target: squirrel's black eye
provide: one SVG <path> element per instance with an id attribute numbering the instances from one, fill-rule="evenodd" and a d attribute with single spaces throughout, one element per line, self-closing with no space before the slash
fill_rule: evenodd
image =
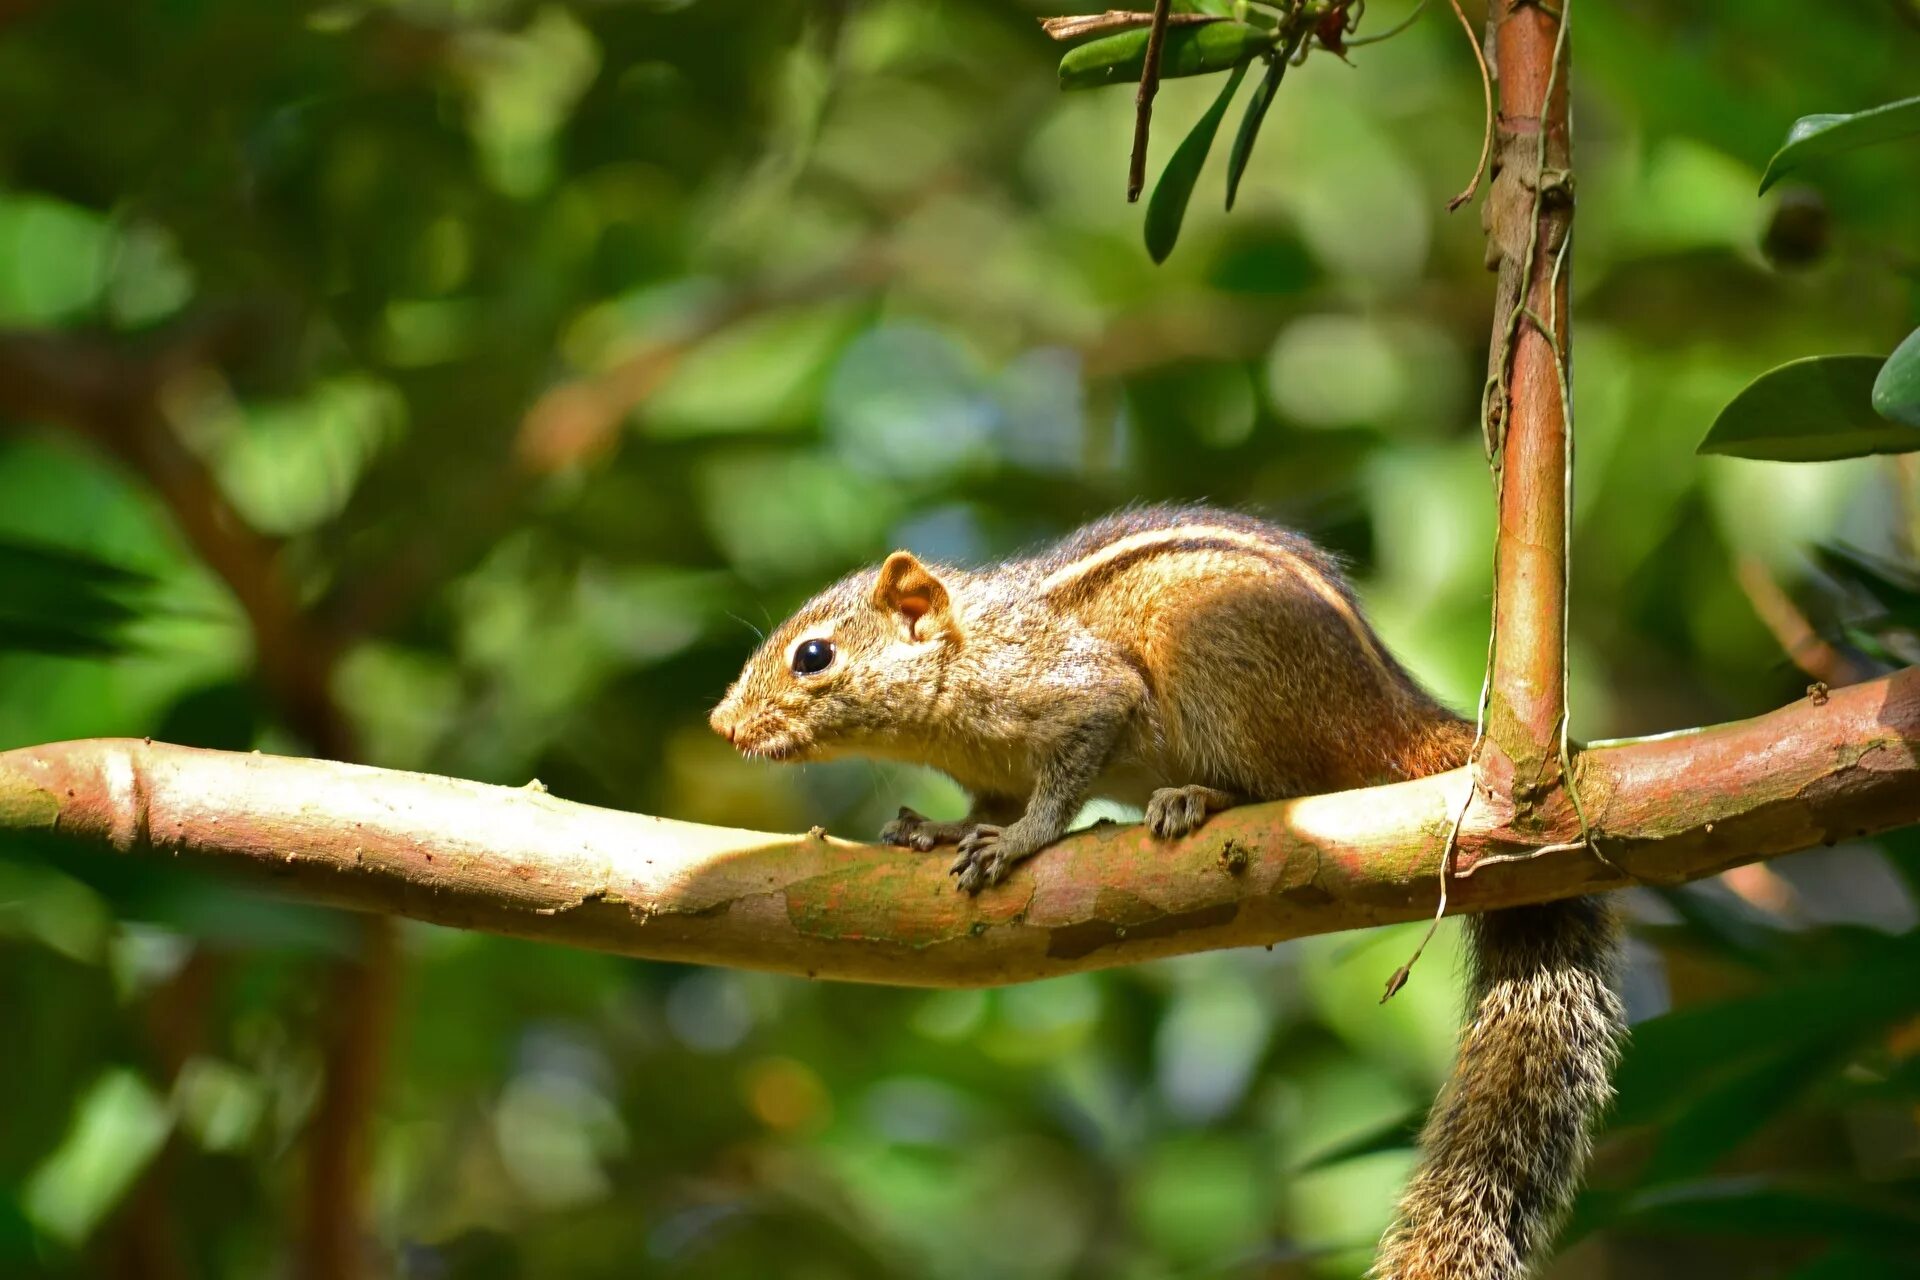
<path id="1" fill-rule="evenodd" d="M 827 669 L 834 661 L 835 651 L 832 642 L 822 639 L 812 639 L 804 642 L 796 649 L 793 659 L 793 669 L 796 674 L 803 675 L 817 674 Z"/>

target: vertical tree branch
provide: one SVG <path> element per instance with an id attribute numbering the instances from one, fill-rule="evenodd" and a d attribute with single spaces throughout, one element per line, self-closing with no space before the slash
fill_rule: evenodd
<path id="1" fill-rule="evenodd" d="M 359 945 L 356 956 L 335 963 L 330 974 L 326 1003 L 326 1055 L 320 1098 L 308 1127 L 305 1202 L 301 1230 L 302 1252 L 296 1273 L 305 1280 L 347 1280 L 369 1272 L 370 1240 L 364 1221 L 372 1127 L 393 1019 L 397 978 L 402 966 L 396 922 L 389 918 L 367 916 L 358 921 Z"/>
<path id="2" fill-rule="evenodd" d="M 171 1195 L 183 1145 L 183 1138 L 177 1128 L 133 1187 L 117 1217 L 100 1259 L 105 1273 L 129 1280 L 189 1280 L 194 1273 L 188 1261 L 192 1252 L 183 1244 L 179 1207 Z M 205 1051 L 208 1025 L 224 968 L 223 961 L 203 946 L 192 951 L 181 968 L 146 998 L 145 1016 L 150 1070 L 164 1093 L 177 1087 L 183 1068 L 194 1056 Z"/>
<path id="3" fill-rule="evenodd" d="M 1510 792 L 1521 808 L 1557 782 L 1564 717 L 1567 491 L 1570 427 L 1566 394 L 1570 348 L 1567 257 L 1573 211 L 1563 17 L 1534 0 L 1492 0 L 1487 30 L 1498 72 L 1499 112 L 1495 175 L 1485 213 L 1491 258 L 1499 273 L 1486 411 L 1489 444 L 1500 483 L 1496 562 L 1495 636 L 1483 776 L 1493 788 Z"/>

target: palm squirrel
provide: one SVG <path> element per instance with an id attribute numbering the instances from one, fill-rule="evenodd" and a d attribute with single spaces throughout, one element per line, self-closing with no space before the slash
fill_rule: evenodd
<path id="1" fill-rule="evenodd" d="M 1231 805 L 1358 787 L 1457 768 L 1466 763 L 1475 730 L 1428 694 L 1379 642 L 1333 559 L 1301 534 L 1217 508 L 1139 508 L 1097 521 L 1036 556 L 976 571 L 924 564 L 905 550 L 824 590 L 768 636 L 711 716 L 712 726 L 747 756 L 791 762 L 854 754 L 925 764 L 952 776 L 972 799 L 964 819 L 937 822 L 903 807 L 880 839 L 922 851 L 953 843 L 959 888 L 976 895 L 1065 833 L 1086 800 L 1098 796 L 1142 807 L 1154 835 L 1180 837 Z M 1606 1105 L 1623 1015 L 1611 982 L 1616 932 L 1607 906 L 1590 897 L 1473 916 L 1470 1009 L 1455 1070 L 1425 1123 L 1421 1158 L 1372 1273 L 1383 1280 L 1516 1280 L 1546 1247 L 1577 1186 L 1593 1118 Z"/>

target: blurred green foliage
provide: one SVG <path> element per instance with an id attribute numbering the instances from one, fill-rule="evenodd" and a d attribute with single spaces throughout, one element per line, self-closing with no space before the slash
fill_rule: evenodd
<path id="1" fill-rule="evenodd" d="M 1438 10 L 1398 39 L 1289 73 L 1229 215 L 1199 200 L 1166 267 L 1149 263 L 1122 192 L 1132 115 L 1127 91 L 1062 95 L 1032 7 L 989 0 L 238 2 L 0 4 L 0 327 L 153 359 L 209 327 L 230 337 L 155 386 L 158 415 L 231 514 L 264 536 L 366 761 L 516 783 L 536 775 L 566 797 L 728 825 L 868 834 L 901 802 L 943 812 L 957 799 L 942 781 L 863 764 L 784 771 L 735 760 L 702 720 L 763 626 L 835 574 L 902 544 L 934 558 L 992 558 L 1129 500 L 1210 497 L 1298 523 L 1348 557 L 1390 642 L 1455 705 L 1471 706 L 1484 662 L 1491 500 L 1474 417 L 1492 300 L 1475 219 L 1442 213 L 1479 150 L 1480 85 L 1461 35 Z M 1407 1165 L 1406 1134 L 1447 1067 L 1454 1030 L 1453 933 L 1390 1006 L 1374 999 L 1412 940 L 1392 930 L 989 992 L 877 990 L 642 963 L 407 927 L 396 1034 L 383 1060 L 366 1192 L 382 1267 L 406 1276 L 1158 1277 L 1356 1275 Z M 1908 2 L 1623 0 L 1574 6 L 1580 185 L 1573 713 L 1581 737 L 1650 732 L 1760 712 L 1805 690 L 1740 587 L 1739 562 L 1760 566 L 1854 657 L 1910 661 L 1915 470 L 1884 458 L 1797 466 L 1693 456 L 1713 415 L 1762 371 L 1804 354 L 1890 351 L 1920 318 L 1920 171 L 1899 144 L 1832 156 L 1756 200 L 1760 175 L 1796 117 L 1869 108 L 1911 91 L 1920 20 Z M 1555 1276 L 1862 1277 L 1913 1275 L 1920 1232 L 1919 838 L 1910 832 L 1779 861 L 1764 873 L 1631 900 L 1640 925 L 1627 992 L 1640 1026 L 1612 1126 Z M 354 944 L 339 919 L 176 875 L 140 881 L 14 849 L 1 863 L 0 1274 L 261 1276 L 293 1266 L 303 1136 L 319 1095 L 328 967 Z M 164 485 L 47 409 L 0 412 L 0 746 L 109 733 L 299 752 L 309 731 L 268 684 L 249 616 Z M 1183 79 L 1161 88 L 1156 169 L 1218 89 Z M 1368 24 L 1396 22 L 1412 6 L 1376 0 Z"/>

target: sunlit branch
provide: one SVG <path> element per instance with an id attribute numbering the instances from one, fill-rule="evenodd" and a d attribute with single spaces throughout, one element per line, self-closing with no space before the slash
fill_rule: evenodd
<path id="1" fill-rule="evenodd" d="M 319 761 L 206 751 L 125 740 L 89 740 L 0 753 L 0 832 L 51 837 L 67 857 L 125 857 L 204 867 L 301 900 L 645 957 L 882 983 L 944 987 L 1010 983 L 1154 958 L 1422 918 L 1433 910 L 1437 862 L 1466 787 L 1465 770 L 1379 788 L 1231 810 L 1182 842 L 1156 842 L 1140 826 L 1103 826 L 1068 839 L 977 900 L 953 890 L 941 858 L 810 835 L 775 835 L 690 824 L 568 803 L 535 788 L 517 789 Z M 1624 883 L 1676 884 L 1756 860 L 1920 821 L 1920 670 L 1911 669 L 1738 723 L 1591 748 L 1579 755 L 1580 791 L 1615 869 L 1581 848 L 1574 815 L 1551 800 L 1535 808 L 1547 838 L 1512 830 L 1512 812 L 1475 804 L 1462 827 L 1450 911 L 1477 911 L 1582 894 Z"/>

